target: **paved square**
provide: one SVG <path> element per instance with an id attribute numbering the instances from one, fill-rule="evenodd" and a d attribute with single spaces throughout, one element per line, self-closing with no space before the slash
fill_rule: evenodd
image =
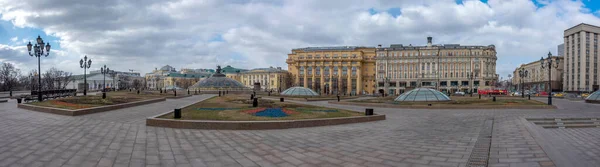
<path id="1" fill-rule="evenodd" d="M 246 131 L 175 129 L 167 128 L 145 127 L 145 118 L 211 97 L 211 95 L 201 95 L 113 111 L 76 117 L 55 115 L 18 109 L 14 100 L 0 104 L 0 166 L 466 166 L 486 120 L 493 119 L 492 139 L 490 143 L 489 166 L 592 166 L 599 163 L 600 128 L 572 129 L 545 129 L 528 122 L 524 118 L 561 117 L 600 117 L 599 105 L 558 99 L 554 102 L 560 109 L 547 110 L 420 110 L 375 108 L 375 113 L 387 114 L 387 120 L 374 122 L 322 127 L 276 130 Z M 364 111 L 364 107 L 335 105 L 324 102 L 301 102 L 360 111 Z"/>

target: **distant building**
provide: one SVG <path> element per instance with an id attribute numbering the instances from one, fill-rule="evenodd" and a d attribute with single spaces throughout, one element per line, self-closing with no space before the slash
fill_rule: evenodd
<path id="1" fill-rule="evenodd" d="M 564 31 L 564 41 L 565 59 L 564 67 L 565 71 L 563 85 L 565 87 L 565 91 L 572 92 L 586 92 L 598 90 L 600 80 L 598 70 L 598 64 L 600 63 L 600 59 L 598 59 L 598 35 L 600 32 L 600 27 L 583 23 L 582 23 Z"/>
<path id="2" fill-rule="evenodd" d="M 245 86 L 249 88 L 254 88 L 255 84 L 260 84 L 260 90 L 264 90 L 267 91 L 271 90 L 275 92 L 280 92 L 290 87 L 291 83 L 291 76 L 288 71 L 284 70 L 280 67 L 274 68 L 273 66 L 268 68 L 260 68 L 254 69 L 247 71 L 238 73 L 236 77 L 229 77 L 235 79 L 241 82 Z"/>
<path id="3" fill-rule="evenodd" d="M 540 60 L 521 65 L 514 70 L 512 74 L 513 75 L 512 82 L 511 80 L 514 90 L 521 92 L 521 88 L 531 91 L 538 92 L 548 92 L 548 71 L 547 67 L 542 70 Z M 552 75 L 551 79 L 552 85 L 552 92 L 558 92 L 563 91 L 563 71 L 564 57 L 560 56 L 552 56 L 551 58 L 553 62 L 559 61 L 558 68 L 552 67 Z M 521 78 L 519 74 L 519 69 L 522 69 L 528 73 L 527 77 Z"/>
<path id="4" fill-rule="evenodd" d="M 102 74 L 100 70 L 95 70 L 90 72 L 86 75 L 88 87 L 88 91 L 102 90 L 102 87 L 109 88 L 119 89 L 123 89 L 124 87 L 128 87 L 132 85 L 134 80 L 140 80 L 143 84 L 144 78 L 140 76 L 140 73 L 132 72 L 113 71 L 113 73 L 106 74 L 106 77 Z M 84 81 L 84 75 L 82 74 L 80 75 L 73 75 L 73 82 L 69 83 L 66 88 L 71 89 L 76 89 L 79 91 L 83 91 Z M 106 82 L 106 86 L 103 86 L 105 80 Z"/>
<path id="5" fill-rule="evenodd" d="M 159 69 L 157 68 L 150 73 L 145 74 L 146 83 L 146 87 L 150 89 L 155 89 L 162 88 L 160 89 L 180 88 L 184 89 L 188 87 L 202 79 L 210 77 L 214 73 L 214 69 L 182 69 L 178 71 L 173 67 L 169 65 L 165 65 Z"/>
<path id="6" fill-rule="evenodd" d="M 564 44 L 564 43 L 557 46 L 558 52 L 557 56 L 564 56 Z"/>
<path id="7" fill-rule="evenodd" d="M 496 73 L 496 50 L 494 45 L 488 45 L 466 46 L 458 44 L 432 44 L 433 37 L 427 37 L 427 45 L 421 46 L 393 44 L 388 47 L 377 47 L 377 88 L 378 92 L 384 92 L 387 94 L 399 94 L 412 89 L 422 87 L 436 89 L 443 92 L 454 92 L 458 91 L 469 92 L 476 92 L 481 89 L 490 89 L 495 88 L 495 84 L 498 80 L 498 76 Z M 470 78 L 471 74 L 474 78 Z"/>

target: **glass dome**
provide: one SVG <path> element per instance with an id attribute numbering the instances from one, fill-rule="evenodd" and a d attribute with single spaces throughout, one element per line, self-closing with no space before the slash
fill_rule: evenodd
<path id="1" fill-rule="evenodd" d="M 418 88 L 411 90 L 402 94 L 393 100 L 396 101 L 446 101 L 450 101 L 451 99 L 443 93 L 433 89 L 427 88 Z"/>
<path id="2" fill-rule="evenodd" d="M 226 77 L 226 75 L 221 73 L 222 70 L 220 66 L 217 66 L 217 68 L 216 73 L 212 75 L 212 77 L 202 80 L 193 85 L 192 84 L 192 88 L 207 89 L 212 89 L 231 88 L 235 88 L 242 89 L 246 87 L 243 84 L 236 80 Z"/>
<path id="3" fill-rule="evenodd" d="M 245 86 L 241 83 L 233 79 L 225 77 L 212 77 L 205 79 L 198 82 L 191 87 L 196 88 L 207 89 L 212 88 L 245 88 Z"/>
<path id="4" fill-rule="evenodd" d="M 308 88 L 300 87 L 292 87 L 280 93 L 280 95 L 293 96 L 319 96 L 319 94 L 312 90 Z"/>
<path id="5" fill-rule="evenodd" d="M 587 100 L 600 101 L 600 90 L 598 91 L 597 91 L 589 95 L 586 99 Z"/>

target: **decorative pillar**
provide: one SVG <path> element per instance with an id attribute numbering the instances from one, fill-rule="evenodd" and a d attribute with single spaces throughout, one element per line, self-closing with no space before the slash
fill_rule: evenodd
<path id="1" fill-rule="evenodd" d="M 357 87 L 356 91 L 357 95 L 363 94 L 362 93 L 362 79 L 361 68 L 359 67 L 361 67 L 360 63 L 358 67 L 357 65 Z"/>
<path id="2" fill-rule="evenodd" d="M 350 67 L 347 70 L 347 88 L 346 93 L 349 95 L 351 93 L 352 89 L 351 85 L 352 86 L 351 80 L 352 82 L 352 75 L 351 70 L 352 72 L 352 67 L 351 65 L 347 67 Z"/>
<path id="3" fill-rule="evenodd" d="M 303 85 L 305 85 L 303 87 L 307 88 L 308 87 L 307 83 L 308 84 L 307 80 L 308 76 L 307 70 L 308 72 L 306 65 L 304 68 L 304 74 L 303 79 L 304 77 L 303 83 L 304 81 Z"/>
<path id="4" fill-rule="evenodd" d="M 331 94 L 333 93 L 332 89 L 333 85 L 332 86 L 333 81 L 332 83 L 333 73 L 333 67 L 332 65 L 328 66 L 330 67 L 329 70 L 329 92 L 327 93 Z"/>
<path id="5" fill-rule="evenodd" d="M 324 89 L 325 82 L 324 79 L 324 72 L 325 74 L 324 69 L 323 67 L 325 66 L 320 66 L 319 68 L 321 69 L 320 80 L 320 86 L 319 84 L 320 88 L 320 92 L 318 93 L 323 93 Z"/>
<path id="6" fill-rule="evenodd" d="M 300 70 L 299 66 L 296 66 L 296 68 L 298 72 L 295 77 L 295 78 L 296 85 L 294 86 L 299 86 L 300 85 L 299 78 L 300 74 Z"/>

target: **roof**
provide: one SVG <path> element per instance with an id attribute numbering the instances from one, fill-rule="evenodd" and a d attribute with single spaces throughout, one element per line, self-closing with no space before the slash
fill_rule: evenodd
<path id="1" fill-rule="evenodd" d="M 328 47 L 312 47 L 300 48 L 292 49 L 293 51 L 300 50 L 307 52 L 316 51 L 350 51 L 362 48 L 376 48 L 374 47 L 356 46 L 330 46 Z"/>
<path id="2" fill-rule="evenodd" d="M 410 46 L 405 46 L 401 44 L 391 44 L 390 47 L 379 48 L 377 49 L 378 51 L 387 50 L 409 50 L 428 49 L 495 49 L 495 45 L 490 45 L 486 46 L 480 45 L 466 45 L 462 46 L 459 44 L 442 44 L 432 45 L 432 47 L 424 46 L 416 46 L 408 45 Z"/>
<path id="3" fill-rule="evenodd" d="M 249 71 L 246 69 L 240 69 L 232 67 L 229 65 L 225 66 L 227 67 L 222 68 L 221 73 L 227 74 L 228 73 L 237 73 L 238 71 L 241 72 Z"/>
<path id="4" fill-rule="evenodd" d="M 287 72 L 286 70 L 274 68 L 257 68 L 247 71 L 241 73 L 252 73 L 267 72 Z"/>
<path id="5" fill-rule="evenodd" d="M 576 25 L 565 30 L 563 31 L 565 32 L 571 29 L 581 26 L 586 25 L 584 26 L 589 26 L 597 28 L 600 28 L 599 26 L 597 26 L 589 24 L 583 23 L 579 23 L 581 24 Z"/>
<path id="6" fill-rule="evenodd" d="M 209 76 L 209 74 L 188 74 L 174 73 L 170 73 L 166 75 L 169 77 L 173 77 L 184 78 L 205 78 Z"/>

